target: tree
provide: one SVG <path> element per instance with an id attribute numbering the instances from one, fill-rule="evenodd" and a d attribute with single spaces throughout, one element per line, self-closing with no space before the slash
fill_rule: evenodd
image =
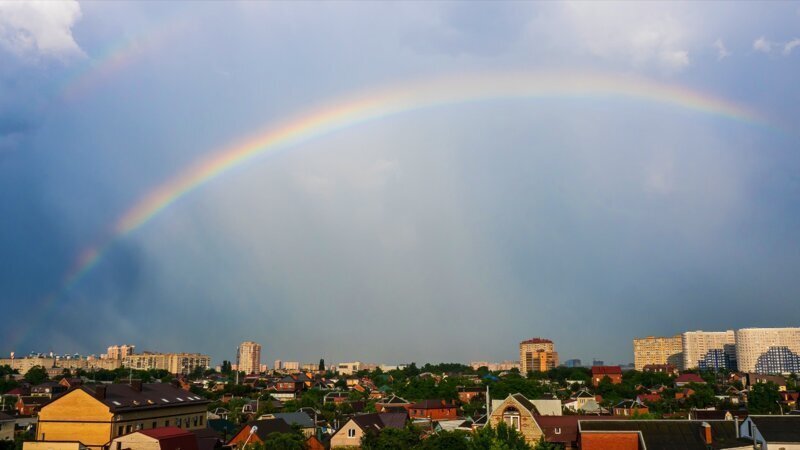
<path id="1" fill-rule="evenodd" d="M 46 369 L 40 366 L 34 366 L 26 373 L 24 377 L 26 381 L 27 381 L 33 385 L 41 384 L 49 379 Z"/>
<path id="2" fill-rule="evenodd" d="M 779 408 L 780 396 L 778 386 L 771 381 L 766 383 L 758 383 L 753 386 L 748 396 L 748 412 L 751 414 L 767 414 L 780 413 Z"/>
<path id="3" fill-rule="evenodd" d="M 542 436 L 533 448 L 533 450 L 559 450 L 560 446 L 556 444 L 546 442 L 543 436 Z"/>
<path id="4" fill-rule="evenodd" d="M 419 432 L 414 428 L 408 427 L 403 429 L 389 428 L 385 428 L 379 431 L 369 429 L 364 435 L 361 442 L 362 446 L 361 448 L 365 450 L 407 450 L 415 448 L 420 442 L 420 437 Z"/>
<path id="5" fill-rule="evenodd" d="M 476 431 L 472 436 L 470 443 L 470 450 L 531 450 L 531 447 L 527 444 L 523 435 L 514 429 L 507 426 L 503 421 L 495 428 L 488 425 Z"/>
<path id="6" fill-rule="evenodd" d="M 306 448 L 305 440 L 302 434 L 296 433 L 273 433 L 268 435 L 264 442 L 265 449 L 274 450 L 305 450 Z"/>
<path id="7" fill-rule="evenodd" d="M 457 431 L 448 432 L 444 431 L 433 435 L 422 441 L 416 448 L 420 450 L 470 450 L 468 436 L 467 432 Z"/>

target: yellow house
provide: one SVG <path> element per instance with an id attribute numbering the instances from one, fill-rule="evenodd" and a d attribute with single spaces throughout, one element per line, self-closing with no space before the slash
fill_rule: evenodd
<path id="1" fill-rule="evenodd" d="M 134 379 L 131 384 L 116 384 L 85 386 L 71 390 L 42 407 L 39 414 L 35 440 L 40 442 L 61 441 L 79 441 L 92 450 L 99 450 L 116 437 L 140 430 L 171 426 L 190 430 L 205 428 L 205 423 L 207 400 L 167 383 L 143 383 Z"/>
<path id="2" fill-rule="evenodd" d="M 536 410 L 535 406 L 526 397 L 521 394 L 514 394 L 508 396 L 502 403 L 491 412 L 488 422 L 491 426 L 496 428 L 502 422 L 521 433 L 529 444 L 535 444 L 544 434 L 534 417 Z"/>

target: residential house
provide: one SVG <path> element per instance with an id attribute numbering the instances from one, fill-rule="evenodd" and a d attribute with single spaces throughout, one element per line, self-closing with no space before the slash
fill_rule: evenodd
<path id="1" fill-rule="evenodd" d="M 700 375 L 692 373 L 684 373 L 677 377 L 674 382 L 676 387 L 683 387 L 691 383 L 702 384 L 706 384 L 706 382 Z"/>
<path id="2" fill-rule="evenodd" d="M 485 391 L 483 387 L 477 386 L 459 386 L 457 390 L 459 401 L 466 404 L 470 403 L 472 399 L 477 397 L 481 398 L 485 397 Z"/>
<path id="3" fill-rule="evenodd" d="M 643 366 L 643 372 L 658 373 L 663 373 L 671 375 L 677 375 L 678 371 L 677 367 L 671 364 L 648 364 Z"/>
<path id="4" fill-rule="evenodd" d="M 705 409 L 692 409 L 689 413 L 689 420 L 696 420 L 706 421 L 713 420 L 735 420 L 743 421 L 748 416 L 748 412 L 745 410 L 727 410 Z"/>
<path id="5" fill-rule="evenodd" d="M 661 394 L 657 393 L 652 393 L 648 394 L 638 394 L 636 398 L 638 402 L 643 404 L 650 403 L 656 403 L 662 400 Z"/>
<path id="6" fill-rule="evenodd" d="M 613 406 L 613 416 L 623 416 L 628 417 L 636 415 L 649 413 L 649 408 L 637 400 L 624 400 Z"/>
<path id="7" fill-rule="evenodd" d="M 345 403 L 349 398 L 349 394 L 346 392 L 342 392 L 335 391 L 331 392 L 327 392 L 323 398 L 323 403 L 326 404 L 331 403 L 336 404 Z M 376 404 L 376 409 L 378 406 Z M 380 410 L 377 411 L 380 412 Z"/>
<path id="8" fill-rule="evenodd" d="M 65 378 L 60 379 L 59 384 L 67 389 L 67 390 L 79 387 L 83 384 L 83 380 L 80 378 L 74 377 L 76 378 L 71 378 L 65 377 Z"/>
<path id="9" fill-rule="evenodd" d="M 132 384 L 115 384 L 84 386 L 68 391 L 43 406 L 39 412 L 36 441 L 78 441 L 95 450 L 99 450 L 113 438 L 135 431 L 170 426 L 192 430 L 205 428 L 206 408 L 208 401 L 194 394 L 185 392 L 171 383 L 143 383 L 139 380 L 132 380 Z"/>
<path id="10" fill-rule="evenodd" d="M 753 442 L 750 448 L 756 448 L 762 450 L 795 450 L 800 449 L 800 415 L 767 416 L 757 415 L 750 415 L 740 425 L 739 429 L 741 437 Z"/>
<path id="11" fill-rule="evenodd" d="M 51 398 L 44 396 L 19 396 L 16 405 L 16 409 L 19 415 L 31 416 L 38 413 L 42 406 L 49 402 Z"/>
<path id="12" fill-rule="evenodd" d="M 401 409 L 406 411 L 410 408 L 412 404 L 406 400 L 402 398 L 395 395 L 389 397 L 378 402 L 376 402 L 375 407 L 377 412 L 402 412 Z"/>
<path id="13" fill-rule="evenodd" d="M 579 440 L 581 450 L 651 450 L 655 449 L 696 450 L 723 449 L 753 449 L 746 442 L 738 437 L 735 423 L 730 421 L 653 420 L 601 420 L 583 421 L 579 421 Z"/>
<path id="14" fill-rule="evenodd" d="M 394 428 L 399 429 L 404 428 L 408 420 L 408 415 L 404 413 L 369 413 L 371 414 L 356 415 L 349 420 L 331 437 L 330 448 L 360 448 L 361 444 L 361 440 L 365 433 L 372 432 L 378 432 L 385 428 Z"/>
<path id="15" fill-rule="evenodd" d="M 315 434 L 315 429 L 316 429 L 313 418 L 304 412 L 290 412 L 286 413 L 277 413 L 265 415 L 260 418 L 270 419 L 271 418 L 284 420 L 288 424 L 293 427 L 297 427 L 307 437 Z"/>
<path id="16" fill-rule="evenodd" d="M 274 392 L 270 393 L 273 397 L 281 401 L 297 399 L 306 388 L 305 382 L 289 375 L 287 375 L 276 383 L 274 387 Z"/>
<path id="17" fill-rule="evenodd" d="M 518 393 L 510 395 L 500 403 L 497 407 L 493 407 L 488 419 L 488 423 L 494 428 L 502 422 L 521 433 L 525 438 L 526 442 L 532 444 L 538 441 L 545 434 L 537 423 L 534 416 L 537 412 L 535 406 L 523 395 Z"/>
<path id="18" fill-rule="evenodd" d="M 48 381 L 31 387 L 31 396 L 44 397 L 51 399 L 67 391 L 67 387 L 63 386 L 61 383 L 54 381 Z"/>
<path id="19" fill-rule="evenodd" d="M 264 443 L 269 435 L 276 433 L 293 433 L 293 428 L 282 419 L 265 419 L 248 422 L 240 429 L 228 443 L 230 447 L 241 448 L 245 442 L 252 443 Z M 251 437 L 251 430 L 255 429 Z"/>
<path id="20" fill-rule="evenodd" d="M 110 450 L 199 450 L 198 441 L 197 437 L 193 432 L 183 429 L 170 426 L 137 431 L 135 432 L 114 438 L 107 447 Z"/>
<path id="21" fill-rule="evenodd" d="M 748 373 L 746 377 L 747 382 L 744 387 L 749 390 L 752 390 L 753 386 L 757 384 L 764 383 L 772 382 L 777 386 L 779 391 L 786 391 L 787 387 L 786 378 L 782 376 L 776 375 L 768 375 L 752 373 Z"/>
<path id="22" fill-rule="evenodd" d="M 430 399 L 412 404 L 408 409 L 409 414 L 411 419 L 445 420 L 450 419 L 455 419 L 458 414 L 458 406 L 454 403 L 446 400 Z"/>
<path id="23" fill-rule="evenodd" d="M 538 415 L 534 418 L 543 432 L 545 441 L 551 444 L 556 444 L 565 449 L 579 449 L 578 435 L 578 423 L 582 420 L 607 420 L 607 417 L 591 415 L 574 415 L 552 416 L 544 416 Z"/>
<path id="24" fill-rule="evenodd" d="M 591 368 L 592 376 L 592 385 L 597 387 L 604 378 L 608 377 L 612 384 L 618 384 L 622 383 L 622 371 L 620 366 L 594 366 Z"/>
<path id="25" fill-rule="evenodd" d="M 800 399 L 800 393 L 792 391 L 790 392 L 785 391 L 781 391 L 779 394 L 781 398 L 780 403 L 787 406 L 789 410 L 795 409 Z"/>

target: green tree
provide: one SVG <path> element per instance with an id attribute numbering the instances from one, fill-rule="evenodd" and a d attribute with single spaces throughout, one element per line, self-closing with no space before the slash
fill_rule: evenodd
<path id="1" fill-rule="evenodd" d="M 771 381 L 766 383 L 758 383 L 753 386 L 748 396 L 748 412 L 751 414 L 769 414 L 780 413 L 779 407 L 780 396 L 778 386 Z"/>
<path id="2" fill-rule="evenodd" d="M 49 379 L 46 369 L 40 366 L 34 366 L 26 373 L 24 377 L 26 381 L 27 381 L 33 385 L 41 384 Z"/>
<path id="3" fill-rule="evenodd" d="M 444 431 L 433 435 L 423 440 L 416 448 L 420 450 L 470 450 L 469 442 L 467 433 L 462 431 L 456 431 L 448 432 Z"/>
<path id="4" fill-rule="evenodd" d="M 305 450 L 306 448 L 305 440 L 302 434 L 296 433 L 271 433 L 265 440 L 264 445 L 265 449 L 274 450 Z"/>
<path id="5" fill-rule="evenodd" d="M 514 429 L 501 422 L 495 429 L 488 425 L 482 428 L 473 433 L 470 443 L 470 450 L 531 450 L 531 447 L 527 444 L 523 435 Z"/>
<path id="6" fill-rule="evenodd" d="M 561 446 L 557 444 L 549 443 L 544 440 L 544 437 L 541 437 L 537 443 L 533 446 L 533 450 L 560 450 Z"/>
<path id="7" fill-rule="evenodd" d="M 361 442 L 363 450 L 405 450 L 414 449 L 420 442 L 420 435 L 418 430 L 412 427 L 402 428 L 404 429 L 389 428 L 385 428 L 379 431 L 369 429 L 362 438 Z"/>

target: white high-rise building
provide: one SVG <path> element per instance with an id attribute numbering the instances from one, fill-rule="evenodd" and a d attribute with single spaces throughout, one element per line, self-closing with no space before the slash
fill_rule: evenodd
<path id="1" fill-rule="evenodd" d="M 800 328 L 746 328 L 735 331 L 738 370 L 745 372 L 752 372 L 765 374 L 796 373 L 800 372 Z"/>
<path id="2" fill-rule="evenodd" d="M 683 370 L 694 369 L 725 369 L 736 370 L 735 332 L 731 330 L 722 332 L 690 331 L 682 334 L 682 344 Z"/>
<path id="3" fill-rule="evenodd" d="M 239 371 L 248 374 L 260 373 L 261 365 L 261 350 L 262 348 L 260 344 L 250 341 L 246 341 L 239 346 L 238 353 L 238 359 L 237 363 Z"/>

